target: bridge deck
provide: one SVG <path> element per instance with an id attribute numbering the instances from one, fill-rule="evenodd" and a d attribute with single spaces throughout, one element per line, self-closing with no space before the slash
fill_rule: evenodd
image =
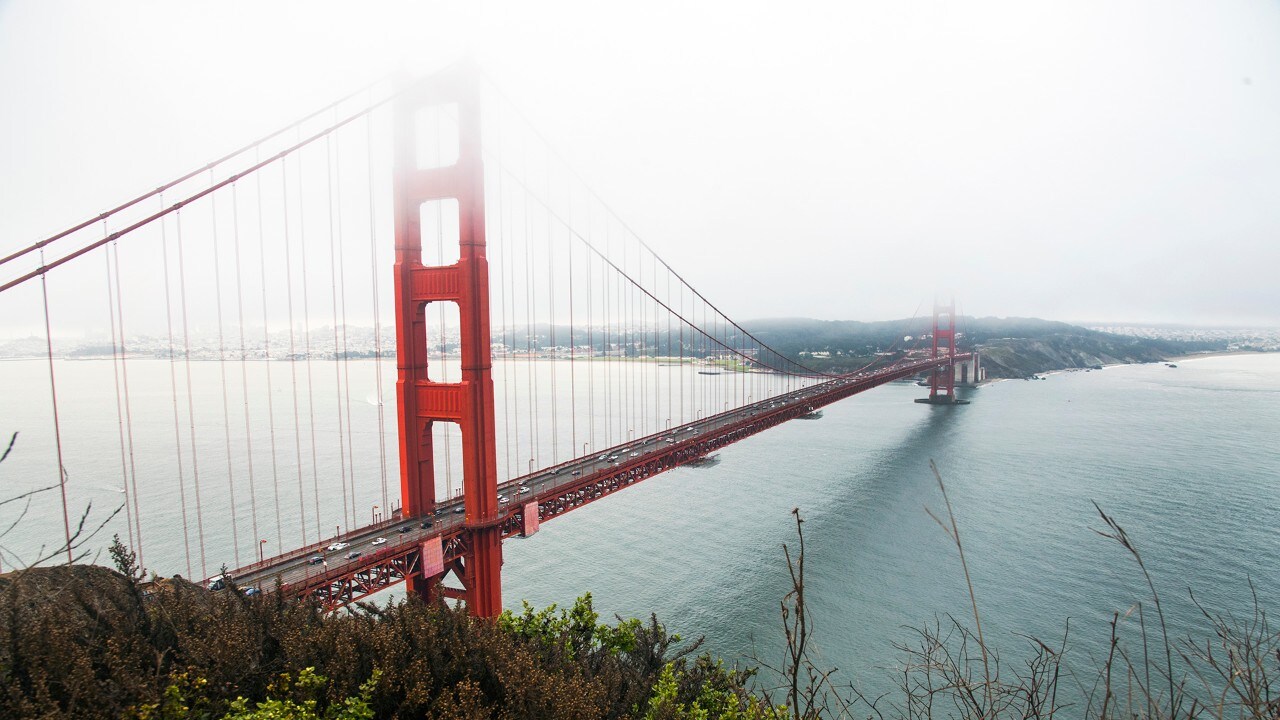
<path id="1" fill-rule="evenodd" d="M 499 516 L 490 523 L 501 525 L 504 538 L 523 533 L 525 510 L 536 507 L 541 524 L 663 471 L 693 462 L 724 446 L 837 401 L 898 379 L 909 377 L 950 362 L 946 358 L 900 362 L 880 370 L 844 376 L 712 416 L 502 483 L 497 491 L 508 500 Z M 328 607 L 338 608 L 402 581 L 420 569 L 424 544 L 439 536 L 446 569 L 466 554 L 464 529 L 469 528 L 462 497 L 439 504 L 430 516 L 397 519 L 356 529 L 336 539 L 331 539 L 229 572 L 238 586 L 270 590 L 276 587 L 291 595 L 315 597 Z M 326 548 L 339 540 L 347 546 L 331 551 Z M 359 557 L 346 557 L 356 551 Z M 380 537 L 386 542 L 373 544 Z"/>

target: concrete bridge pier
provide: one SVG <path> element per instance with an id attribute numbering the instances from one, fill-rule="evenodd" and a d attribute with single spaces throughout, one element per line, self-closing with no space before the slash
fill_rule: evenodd
<path id="1" fill-rule="evenodd" d="M 986 370 L 981 365 L 979 352 L 973 351 L 971 359 L 962 360 L 952 365 L 955 385 L 972 386 L 986 380 Z"/>

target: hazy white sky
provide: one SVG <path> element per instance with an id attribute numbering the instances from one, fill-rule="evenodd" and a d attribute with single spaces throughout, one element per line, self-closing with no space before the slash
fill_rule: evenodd
<path id="1" fill-rule="evenodd" d="M 627 222 L 691 282 L 736 319 L 789 316 L 865 320 L 904 317 L 937 292 L 953 292 L 968 315 L 1036 315 L 1053 319 L 1280 324 L 1280 3 L 1233 1 L 694 3 L 506 2 L 464 3 L 80 2 L 0 1 L 0 252 L 22 246 L 196 166 L 401 64 L 430 69 L 471 49 L 495 79 Z"/>

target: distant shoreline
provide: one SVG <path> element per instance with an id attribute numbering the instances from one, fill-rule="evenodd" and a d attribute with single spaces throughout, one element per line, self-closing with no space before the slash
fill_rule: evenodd
<path id="1" fill-rule="evenodd" d="M 1247 355 L 1260 355 L 1271 354 L 1265 351 L 1253 350 L 1234 350 L 1232 351 L 1210 351 L 1187 354 L 1168 358 L 1167 362 L 1187 361 L 1202 358 L 1234 356 Z"/>

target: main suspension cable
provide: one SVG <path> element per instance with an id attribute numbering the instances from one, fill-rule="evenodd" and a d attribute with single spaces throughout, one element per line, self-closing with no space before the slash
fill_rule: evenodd
<path id="1" fill-rule="evenodd" d="M 155 196 L 161 195 L 168 190 L 207 171 L 211 171 L 215 168 L 249 151 L 257 148 L 269 141 L 338 106 L 359 94 L 368 91 L 381 82 L 385 81 L 387 77 L 382 77 L 287 125 L 239 148 L 199 168 L 190 171 L 183 175 L 139 196 L 31 245 L 14 252 L 0 260 L 0 266 L 34 251 L 42 249 L 52 243 L 86 228 L 100 221 L 105 221 L 114 215 Z"/>

